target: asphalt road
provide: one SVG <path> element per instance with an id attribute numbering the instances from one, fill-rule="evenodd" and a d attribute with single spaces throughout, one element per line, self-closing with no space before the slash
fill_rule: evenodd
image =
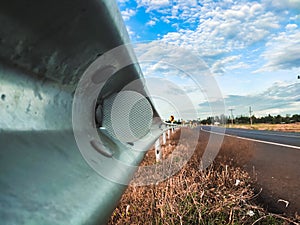
<path id="1" fill-rule="evenodd" d="M 242 142 L 253 142 L 251 149 L 245 150 L 253 153 L 247 162 L 242 165 L 249 174 L 254 176 L 257 181 L 257 188 L 262 190 L 259 197 L 267 206 L 269 210 L 278 213 L 294 214 L 296 212 L 300 213 L 300 133 L 290 133 L 270 131 L 264 131 L 240 129 L 224 129 L 220 127 L 214 127 L 204 126 L 200 128 L 205 132 L 211 132 L 211 135 L 220 135 L 220 133 L 224 133 L 225 139 L 223 140 L 231 142 L 232 138 L 238 139 Z M 256 174 L 252 174 L 254 170 Z"/>
<path id="2" fill-rule="evenodd" d="M 238 136 L 243 138 L 252 139 L 256 141 L 260 141 L 262 143 L 271 144 L 279 146 L 288 147 L 295 147 L 300 150 L 300 133 L 295 133 L 283 132 L 273 131 L 251 130 L 235 128 L 227 128 L 225 129 L 220 127 L 202 126 L 201 128 L 206 131 L 210 131 L 218 133 L 224 133 L 224 130 L 226 135 Z"/>

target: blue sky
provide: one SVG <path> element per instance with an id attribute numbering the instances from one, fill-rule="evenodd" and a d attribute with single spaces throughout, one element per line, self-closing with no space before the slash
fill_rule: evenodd
<path id="1" fill-rule="evenodd" d="M 229 115 L 228 108 L 233 108 L 235 115 L 248 115 L 249 106 L 251 106 L 256 116 L 264 116 L 270 113 L 274 115 L 300 114 L 300 80 L 296 78 L 300 73 L 300 0 L 275 0 L 245 1 L 225 0 L 221 1 L 203 0 L 117 0 L 132 43 L 146 42 L 149 46 L 156 42 L 163 42 L 191 51 L 205 62 L 222 92 L 226 107 L 225 114 Z M 204 118 L 209 115 L 210 109 L 203 96 L 198 96 L 199 90 L 195 90 L 191 95 L 200 117 Z M 177 87 L 184 86 L 187 91 L 191 93 L 187 88 L 196 89 L 178 79 Z M 146 76 L 151 71 L 155 73 L 146 66 L 141 68 Z M 164 75 L 164 79 L 176 81 L 172 76 Z"/>

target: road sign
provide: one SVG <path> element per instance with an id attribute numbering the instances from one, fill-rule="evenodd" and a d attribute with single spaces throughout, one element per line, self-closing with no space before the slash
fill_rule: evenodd
<path id="1" fill-rule="evenodd" d="M 170 121 L 173 122 L 174 122 L 174 118 L 175 119 L 173 115 L 170 116 Z"/>

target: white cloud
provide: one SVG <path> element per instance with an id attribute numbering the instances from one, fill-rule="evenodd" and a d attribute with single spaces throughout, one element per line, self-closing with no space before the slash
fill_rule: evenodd
<path id="1" fill-rule="evenodd" d="M 298 83 L 294 84 L 282 82 L 277 82 L 267 90 L 257 94 L 244 96 L 236 95 L 229 95 L 225 98 L 227 106 L 235 107 L 237 115 L 247 114 L 248 107 L 251 106 L 254 110 L 256 116 L 263 116 L 269 114 L 280 114 L 284 115 L 288 113 L 293 114 L 297 113 L 299 111 L 300 103 L 300 84 Z M 139 59 L 143 62 L 148 59 L 156 59 L 156 61 L 151 60 L 147 66 L 142 63 L 141 65 L 145 75 L 164 77 L 169 80 L 173 77 L 183 77 L 182 73 L 178 72 L 178 69 L 181 69 L 188 74 L 201 73 L 201 68 L 195 59 L 191 58 L 191 54 L 186 54 L 188 50 L 183 49 L 181 53 L 180 48 L 168 48 L 169 44 L 162 46 L 157 42 L 151 42 L 138 45 L 136 51 Z M 192 104 L 199 105 L 199 108 L 196 107 L 197 111 L 201 112 L 201 116 L 205 117 L 211 110 L 209 106 L 202 96 L 205 92 L 205 87 L 214 88 L 210 85 L 202 85 L 203 90 L 201 89 L 195 92 L 191 85 L 180 83 L 180 85 L 191 98 L 192 99 L 198 99 Z M 218 65 L 215 65 L 216 68 L 231 69 L 235 69 L 241 67 L 248 67 L 245 63 L 239 61 L 242 55 L 233 55 L 220 60 Z M 171 62 L 170 64 L 166 64 L 166 62 Z"/>
<path id="2" fill-rule="evenodd" d="M 216 81 L 210 72 L 206 64 L 196 55 L 191 51 L 189 49 L 183 48 L 159 41 L 152 41 L 154 42 L 137 44 L 135 50 L 142 70 L 145 77 L 163 77 L 170 81 L 174 81 L 174 83 L 180 86 L 189 96 L 195 106 L 204 101 L 202 96 L 205 95 L 206 98 L 213 102 L 212 108 L 214 112 L 221 112 L 223 108 L 221 104 L 223 99 L 222 94 Z M 173 93 L 173 98 L 177 98 L 176 93 Z M 162 89 L 161 86 L 156 84 L 157 88 Z M 188 90 L 185 88 L 188 87 Z M 191 81 L 193 82 L 186 82 Z"/>
<path id="3" fill-rule="evenodd" d="M 290 30 L 289 28 L 287 32 L 282 32 L 272 38 L 266 45 L 266 51 L 261 55 L 267 62 L 261 69 L 256 72 L 269 71 L 274 71 L 283 69 L 284 70 L 290 70 L 294 68 L 300 68 L 300 30 Z"/>
<path id="4" fill-rule="evenodd" d="M 132 16 L 136 15 L 136 11 L 132 9 L 126 9 L 125 11 L 121 11 L 122 16 L 124 20 L 124 21 L 128 21 Z"/>
<path id="5" fill-rule="evenodd" d="M 281 27 L 280 22 L 282 21 L 282 17 L 271 11 L 267 11 L 265 4 L 254 2 L 234 2 L 230 1 L 214 2 L 204 1 L 203 5 L 199 5 L 194 1 L 188 1 L 174 0 L 172 7 L 166 8 L 166 3 L 159 5 L 162 7 L 154 9 L 152 6 L 151 10 L 160 10 L 164 7 L 164 11 L 165 15 L 160 19 L 167 23 L 172 23 L 172 27 L 176 28 L 177 32 L 170 32 L 163 36 L 159 36 L 163 41 L 195 51 L 207 62 L 215 73 L 224 73 L 226 69 L 231 70 L 242 68 L 248 68 L 249 64 L 236 61 L 234 65 L 225 65 L 227 56 L 232 54 L 236 50 L 241 51 L 256 43 L 263 43 L 272 37 L 272 33 L 279 31 Z M 195 24 L 195 28 L 186 28 L 182 29 L 182 21 L 189 24 Z M 297 29 L 296 24 L 287 25 L 286 29 Z M 154 21 L 149 21 L 148 25 L 155 25 Z"/>
<path id="6" fill-rule="evenodd" d="M 161 20 L 164 20 L 162 21 L 168 24 L 171 22 L 168 18 L 165 17 Z"/>
<path id="7" fill-rule="evenodd" d="M 226 66 L 227 70 L 231 70 L 230 71 L 238 69 L 243 69 L 250 68 L 250 65 L 246 63 L 242 62 L 240 62 Z"/>
<path id="8" fill-rule="evenodd" d="M 182 19 L 189 20 L 191 16 L 192 15 L 196 17 L 197 15 L 199 18 L 200 14 L 201 7 L 197 2 L 197 0 L 137 0 L 138 7 L 144 7 L 146 8 L 146 12 L 159 12 L 164 15 L 160 18 L 163 20 L 176 19 Z"/>
<path id="9" fill-rule="evenodd" d="M 171 3 L 170 0 L 137 0 L 138 7 L 144 7 L 148 10 L 145 10 L 148 12 L 152 10 L 158 10 L 162 8 L 164 8 L 168 6 L 170 6 Z"/>
<path id="10" fill-rule="evenodd" d="M 287 29 L 285 30 L 290 30 L 297 29 L 298 28 L 297 24 L 287 24 L 285 28 Z"/>
<path id="11" fill-rule="evenodd" d="M 281 9 L 300 9 L 300 0 L 265 0 L 266 3 L 273 6 L 274 7 Z"/>
<path id="12" fill-rule="evenodd" d="M 152 26 L 156 25 L 156 24 L 159 20 L 157 18 L 153 18 L 145 24 L 148 26 Z"/>
<path id="13" fill-rule="evenodd" d="M 149 23 L 148 21 L 146 25 L 150 26 L 154 26 L 156 23 L 156 21 L 152 20 L 149 21 Z"/>
<path id="14" fill-rule="evenodd" d="M 167 24 L 173 32 L 156 34 L 161 41 L 196 53 L 208 64 L 212 72 L 216 74 L 230 74 L 235 79 L 234 75 L 240 75 L 249 79 L 248 86 L 254 85 L 250 72 L 262 66 L 257 72 L 269 71 L 290 70 L 297 71 L 300 66 L 300 44 L 299 15 L 300 0 L 264 0 L 252 1 L 224 0 L 220 1 L 206 0 L 136 0 L 137 6 L 149 13 L 147 26 L 155 26 L 151 30 L 160 29 L 157 19 Z M 244 107 L 247 113 L 247 105 L 252 104 L 256 112 L 269 113 L 292 111 L 300 107 L 299 94 L 295 96 L 295 91 L 300 91 L 299 84 L 295 90 L 285 85 L 276 85 L 266 92 L 249 96 L 228 96 L 229 104 L 235 101 L 237 108 Z M 144 45 L 144 52 L 137 52 L 138 57 L 144 59 L 148 57 L 157 56 L 158 60 L 147 66 L 143 67 L 143 72 L 147 75 L 158 74 L 165 77 L 177 74 L 167 66 L 162 64 L 165 56 L 173 57 L 172 65 L 174 69 L 184 64 L 184 71 L 197 71 L 197 63 L 184 54 L 177 58 L 172 51 L 163 51 L 156 46 L 156 41 Z M 278 93 L 281 88 L 290 96 L 283 96 Z M 260 74 L 269 81 L 267 75 L 272 73 Z M 279 74 L 276 78 L 284 80 L 283 75 Z M 245 92 L 240 87 L 235 93 Z M 129 29 L 130 36 L 135 34 Z M 248 92 L 255 93 L 247 87 Z M 254 90 L 262 90 L 262 86 Z M 138 33 L 141 28 L 137 28 Z M 232 71 L 237 69 L 241 71 Z M 272 82 L 276 79 L 272 78 Z"/>
<path id="15" fill-rule="evenodd" d="M 300 14 L 292 16 L 288 19 L 291 21 L 294 21 L 292 20 L 296 21 L 300 19 Z"/>
<path id="16" fill-rule="evenodd" d="M 150 59 L 152 60 L 150 66 L 144 67 L 143 71 L 145 75 L 152 75 L 156 73 L 167 76 L 174 74 L 176 75 L 175 71 L 179 69 L 183 72 L 192 74 L 198 71 L 204 71 L 208 69 L 206 65 L 199 57 L 189 50 L 185 48 L 180 48 L 175 45 L 160 41 L 154 41 L 147 43 L 141 43 L 134 46 L 135 52 L 141 63 Z"/>
<path id="17" fill-rule="evenodd" d="M 224 2 L 222 3 L 214 3 L 205 5 L 200 8 L 200 11 L 193 11 L 190 7 L 186 16 L 200 21 L 195 30 L 191 31 L 192 30 L 183 29 L 166 34 L 163 38 L 163 40 L 183 46 L 193 45 L 194 49 L 198 49 L 200 54 L 204 57 L 210 57 L 229 53 L 235 50 L 244 48 L 252 44 L 266 39 L 270 34 L 272 30 L 279 28 L 279 18 L 274 13 L 265 11 L 264 6 L 258 3 L 240 3 L 232 4 L 226 3 L 228 8 L 222 8 L 217 4 L 225 4 Z"/>
<path id="18" fill-rule="evenodd" d="M 291 114 L 298 114 L 300 106 L 300 83 L 274 83 L 271 87 L 264 91 L 260 93 L 253 95 L 248 95 L 244 96 L 238 95 L 229 95 L 225 97 L 225 101 L 227 108 L 235 108 L 234 115 L 248 115 L 249 107 L 251 106 L 255 116 L 265 116 L 269 114 L 273 115 L 282 114 L 280 115 Z M 201 103 L 200 106 L 204 110 L 209 111 L 207 103 Z"/>
<path id="19" fill-rule="evenodd" d="M 232 70 L 239 67 L 234 67 L 233 64 L 234 62 L 236 66 L 236 61 L 240 59 L 242 57 L 240 56 L 228 56 L 230 57 L 226 57 L 220 60 L 219 60 L 213 64 L 211 69 L 212 73 L 217 74 L 223 74 L 227 69 L 231 69 Z M 241 67 L 244 64 L 240 64 Z"/>

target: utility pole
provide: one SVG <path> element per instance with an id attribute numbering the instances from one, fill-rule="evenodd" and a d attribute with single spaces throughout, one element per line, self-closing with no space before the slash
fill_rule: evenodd
<path id="1" fill-rule="evenodd" d="M 228 110 L 231 111 L 231 123 L 233 127 L 233 112 L 234 110 L 235 109 L 231 108 Z"/>
<path id="2" fill-rule="evenodd" d="M 252 112 L 253 112 L 251 108 L 251 105 L 249 108 L 250 121 L 251 127 L 252 125 Z"/>

